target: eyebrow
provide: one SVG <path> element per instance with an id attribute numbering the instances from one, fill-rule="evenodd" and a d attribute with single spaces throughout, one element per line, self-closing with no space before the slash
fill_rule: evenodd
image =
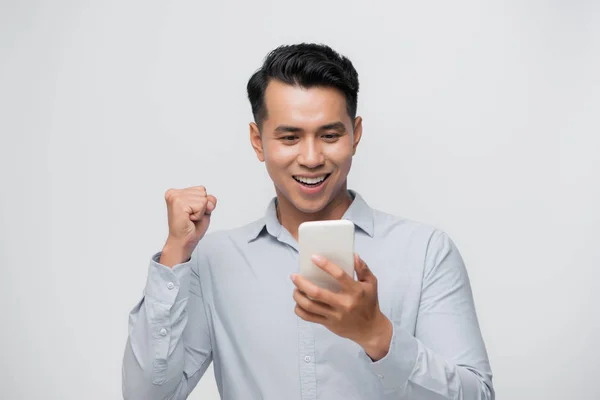
<path id="1" fill-rule="evenodd" d="M 275 130 L 276 133 L 296 133 L 301 132 L 304 130 L 298 127 L 283 125 L 279 125 Z"/>
<path id="2" fill-rule="evenodd" d="M 317 130 L 320 131 L 334 130 L 345 131 L 345 125 L 340 121 L 335 122 L 320 126 Z M 305 131 L 301 128 L 292 126 L 284 125 L 279 125 L 275 130 L 276 133 L 297 133 Z"/>

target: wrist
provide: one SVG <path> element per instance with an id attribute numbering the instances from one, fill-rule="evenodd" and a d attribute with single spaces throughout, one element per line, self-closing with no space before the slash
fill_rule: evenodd
<path id="1" fill-rule="evenodd" d="M 162 250 L 160 259 L 159 263 L 166 266 L 171 268 L 176 265 L 182 263 L 189 261 L 191 254 L 191 252 L 185 248 L 185 246 L 180 244 L 171 242 L 168 239 L 167 242 L 164 246 Z"/>
<path id="2" fill-rule="evenodd" d="M 389 351 L 393 332 L 393 327 L 391 322 L 384 314 L 380 312 L 368 335 L 362 343 L 359 343 L 370 358 L 375 362 L 385 357 Z"/>

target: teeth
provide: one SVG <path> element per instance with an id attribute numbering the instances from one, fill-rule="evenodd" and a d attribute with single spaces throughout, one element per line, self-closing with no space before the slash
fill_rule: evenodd
<path id="1" fill-rule="evenodd" d="M 323 175 L 323 176 L 315 178 L 308 178 L 296 176 L 295 179 L 300 182 L 308 184 L 317 184 L 323 181 L 326 177 L 326 175 Z"/>

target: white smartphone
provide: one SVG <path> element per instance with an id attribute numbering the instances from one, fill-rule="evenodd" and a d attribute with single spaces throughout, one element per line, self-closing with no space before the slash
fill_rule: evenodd
<path id="1" fill-rule="evenodd" d="M 340 289 L 338 282 L 330 275 L 314 264 L 311 260 L 313 254 L 321 255 L 340 267 L 350 276 L 354 279 L 354 223 L 347 220 L 306 221 L 300 225 L 298 233 L 299 249 L 299 273 L 318 286 L 336 292 Z"/>

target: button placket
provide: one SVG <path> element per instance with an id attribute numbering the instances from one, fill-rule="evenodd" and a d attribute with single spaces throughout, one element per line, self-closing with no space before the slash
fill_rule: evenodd
<path id="1" fill-rule="evenodd" d="M 315 357 L 315 341 L 313 327 L 310 323 L 298 317 L 298 334 L 299 366 L 301 393 L 301 400 L 316 400 L 317 396 L 317 383 Z M 298 251 L 294 246 L 290 245 L 293 261 L 297 265 L 299 260 Z"/>

